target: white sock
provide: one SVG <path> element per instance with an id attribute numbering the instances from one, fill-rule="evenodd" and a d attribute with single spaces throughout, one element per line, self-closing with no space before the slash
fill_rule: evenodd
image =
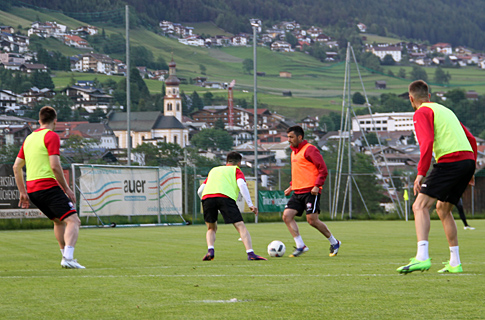
<path id="1" fill-rule="evenodd" d="M 62 256 L 64 256 L 64 249 L 60 249 Z"/>
<path id="2" fill-rule="evenodd" d="M 296 245 L 297 248 L 303 248 L 305 245 L 302 239 L 301 235 L 300 235 L 296 237 L 294 237 L 294 238 Z"/>
<path id="3" fill-rule="evenodd" d="M 246 251 L 248 254 L 255 251 L 252 250 L 254 249 L 248 249 L 250 250 L 246 250 Z"/>
<path id="4" fill-rule="evenodd" d="M 70 246 L 65 246 L 64 251 L 64 258 L 68 260 L 72 260 L 73 259 L 74 247 Z"/>
<path id="5" fill-rule="evenodd" d="M 214 246 L 208 246 L 208 249 L 214 249 Z"/>
<path id="6" fill-rule="evenodd" d="M 450 265 L 451 267 L 455 267 L 459 265 L 461 262 L 460 263 L 459 252 L 459 247 L 457 246 L 453 246 L 455 247 L 450 247 Z"/>
<path id="7" fill-rule="evenodd" d="M 416 259 L 420 261 L 424 261 L 428 259 L 429 259 L 428 246 L 428 241 L 419 241 L 417 244 L 417 252 Z"/>
<path id="8" fill-rule="evenodd" d="M 332 234 L 328 239 L 331 245 L 336 245 L 338 242 L 334 237 Z"/>

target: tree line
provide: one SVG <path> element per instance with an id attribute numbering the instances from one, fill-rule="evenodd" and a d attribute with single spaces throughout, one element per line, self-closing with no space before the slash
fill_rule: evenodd
<path id="1" fill-rule="evenodd" d="M 335 26 L 339 28 L 354 27 L 358 21 L 366 24 L 369 32 L 385 36 L 396 35 L 402 38 L 426 41 L 430 43 L 447 42 L 454 46 L 463 45 L 479 50 L 485 49 L 485 7 L 480 0 L 445 1 L 437 0 L 422 1 L 418 0 L 407 0 L 405 7 L 400 1 L 389 1 L 384 4 L 378 0 L 343 0 L 339 1 L 321 0 L 189 0 L 168 1 L 147 0 L 127 0 L 126 2 L 135 9 L 137 17 L 133 17 L 135 24 L 156 27 L 161 19 L 176 22 L 192 22 L 213 21 L 219 27 L 231 33 L 252 32 L 248 18 L 260 18 L 267 27 L 283 20 L 294 20 L 308 27 L 314 25 L 322 27 Z M 95 21 L 102 23 L 111 23 L 124 24 L 122 8 L 125 2 L 118 0 L 25 0 L 21 2 L 16 0 L 3 0 L 1 8 L 7 10 L 12 5 L 27 5 L 58 10 L 86 22 Z M 89 8 L 89 12 L 80 12 L 79 8 Z"/>

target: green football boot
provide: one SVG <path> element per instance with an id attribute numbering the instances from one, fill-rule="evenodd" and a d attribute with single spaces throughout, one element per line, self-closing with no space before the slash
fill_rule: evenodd
<path id="1" fill-rule="evenodd" d="M 445 272 L 452 273 L 461 273 L 463 272 L 462 265 L 460 264 L 454 267 L 450 266 L 450 264 L 448 260 L 447 262 L 443 262 L 443 264 L 446 266 L 437 272 L 440 273 L 447 273 Z"/>
<path id="2" fill-rule="evenodd" d="M 428 271 L 431 266 L 431 258 L 426 259 L 428 260 L 420 261 L 415 258 L 411 258 L 409 264 L 400 267 L 396 270 L 397 272 L 406 274 L 409 273 L 416 271 Z"/>

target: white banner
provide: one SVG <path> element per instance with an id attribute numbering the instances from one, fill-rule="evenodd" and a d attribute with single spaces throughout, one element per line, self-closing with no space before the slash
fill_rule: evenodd
<path id="1" fill-rule="evenodd" d="M 120 215 L 124 216 L 147 215 L 158 215 L 159 211 L 163 215 L 174 215 L 182 212 L 181 172 L 180 168 L 149 168 L 86 166 L 80 166 L 81 174 L 79 181 L 79 186 L 82 193 L 80 197 L 80 216 L 94 216 L 94 212 L 99 216 L 105 216 Z"/>

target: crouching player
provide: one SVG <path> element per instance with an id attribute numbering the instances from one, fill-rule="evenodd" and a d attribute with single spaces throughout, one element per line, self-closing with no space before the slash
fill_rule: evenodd
<path id="1" fill-rule="evenodd" d="M 208 228 L 206 235 L 208 249 L 208 253 L 204 256 L 203 261 L 209 261 L 214 259 L 214 245 L 216 236 L 217 226 L 218 211 L 220 211 L 226 224 L 233 224 L 240 235 L 242 241 L 246 249 L 248 260 L 267 260 L 266 258 L 256 255 L 252 248 L 252 243 L 250 235 L 244 223 L 242 216 L 236 203 L 240 191 L 251 211 L 258 215 L 258 210 L 253 204 L 248 190 L 243 172 L 239 168 L 242 158 L 240 154 L 236 152 L 230 152 L 227 156 L 226 165 L 213 168 L 205 181 L 198 189 L 198 194 L 202 201 L 204 220 Z"/>

